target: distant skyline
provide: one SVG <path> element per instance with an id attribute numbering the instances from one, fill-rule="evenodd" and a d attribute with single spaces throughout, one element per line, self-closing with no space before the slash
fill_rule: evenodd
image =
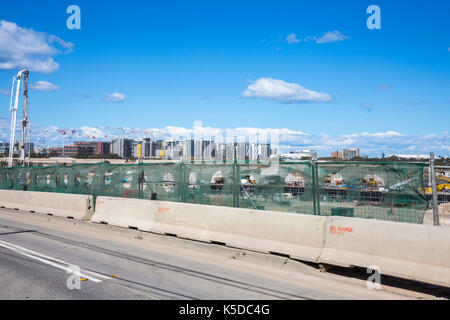
<path id="1" fill-rule="evenodd" d="M 108 139 L 122 133 L 105 127 L 127 127 L 164 133 L 173 130 L 172 135 L 191 132 L 194 121 L 201 120 L 211 133 L 228 130 L 248 136 L 271 129 L 283 129 L 280 144 L 288 149 L 314 149 L 322 156 L 344 147 L 357 147 L 370 156 L 393 153 L 413 154 L 434 151 L 437 155 L 450 156 L 450 25 L 448 1 L 323 1 L 319 2 L 287 1 L 188 1 L 170 1 L 158 2 L 97 0 L 93 1 L 21 1 L 21 9 L 13 2 L 0 3 L 0 130 L 0 140 L 9 141 L 9 93 L 12 76 L 22 67 L 30 68 L 30 119 L 33 123 L 32 134 L 38 144 L 61 145 L 63 138 L 57 130 L 75 128 L 79 139 Z M 366 8 L 373 3 L 381 8 L 381 30 L 368 30 Z M 81 30 L 68 30 L 66 9 L 73 3 L 81 8 Z"/>
<path id="2" fill-rule="evenodd" d="M 436 156 L 447 157 L 446 150 L 450 136 L 447 132 L 441 135 L 432 134 L 423 136 L 413 135 L 405 135 L 394 131 L 390 131 L 374 133 L 366 132 L 344 135 L 331 136 L 325 134 L 315 135 L 288 129 L 243 127 L 231 128 L 215 128 L 206 126 L 199 128 L 194 126 L 190 128 L 170 126 L 162 128 L 143 128 L 130 127 L 124 128 L 126 138 L 141 140 L 146 137 L 150 137 L 154 139 L 173 139 L 184 140 L 193 138 L 223 142 L 244 141 L 264 143 L 271 142 L 273 147 L 281 152 L 304 150 L 316 150 L 319 156 L 329 156 L 332 151 L 340 151 L 344 148 L 361 148 L 361 156 L 380 157 L 384 154 L 388 156 L 392 154 L 423 155 L 437 149 Z M 85 126 L 79 128 L 66 128 L 67 133 L 63 136 L 58 126 L 46 127 L 35 123 L 32 127 L 32 140 L 38 147 L 59 147 L 63 145 L 71 145 L 77 141 L 109 141 L 122 138 L 122 129 L 117 127 Z M 5 142 L 9 141 L 9 119 L 0 118 L 0 136 Z M 20 128 L 18 124 L 16 134 L 20 134 Z"/>

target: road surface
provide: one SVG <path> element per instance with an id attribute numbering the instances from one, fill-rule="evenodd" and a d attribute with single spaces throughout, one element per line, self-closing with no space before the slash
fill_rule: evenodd
<path id="1" fill-rule="evenodd" d="M 392 292 L 385 290 L 368 290 L 363 282 L 357 283 L 326 275 L 306 266 L 296 270 L 284 270 L 270 264 L 240 260 L 238 255 L 245 256 L 245 251 L 125 229 L 79 221 L 4 209 L 0 209 L 0 299 L 226 299 L 411 299 L 421 296 L 402 292 Z M 80 268 L 78 276 L 71 273 L 74 267 Z M 80 289 L 76 289 L 77 278 L 83 279 L 79 282 Z M 263 259 L 274 262 L 268 257 Z"/>

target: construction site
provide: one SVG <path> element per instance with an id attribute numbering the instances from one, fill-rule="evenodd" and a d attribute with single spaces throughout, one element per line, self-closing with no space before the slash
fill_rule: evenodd
<path id="1" fill-rule="evenodd" d="M 85 194 L 96 196 L 107 196 L 172 201 L 193 203 L 329 216 L 335 215 L 421 224 L 430 222 L 432 212 L 434 224 L 439 224 L 439 215 L 443 225 L 448 225 L 448 203 L 450 199 L 450 167 L 434 167 L 434 157 L 429 163 L 381 162 L 318 161 L 314 159 L 308 161 L 280 162 L 278 158 L 271 161 L 257 161 L 243 160 L 236 157 L 236 147 L 233 153 L 232 163 L 220 159 L 215 161 L 174 161 L 142 160 L 142 145 L 137 145 L 139 158 L 127 165 L 127 160 L 104 160 L 100 163 L 96 160 L 79 160 L 68 158 L 44 159 L 26 159 L 25 146 L 32 142 L 27 138 L 28 128 L 28 83 L 29 71 L 25 69 L 18 72 L 13 78 L 10 103 L 11 119 L 10 147 L 14 145 L 19 100 L 22 93 L 23 115 L 21 123 L 22 138 L 19 146 L 20 156 L 15 161 L 13 148 L 9 148 L 8 166 L 0 169 L 0 189 Z M 160 140 L 160 156 L 165 157 L 164 141 Z M 193 156 L 197 154 L 195 142 L 191 151 Z M 123 151 L 125 146 L 120 144 L 119 149 Z"/>

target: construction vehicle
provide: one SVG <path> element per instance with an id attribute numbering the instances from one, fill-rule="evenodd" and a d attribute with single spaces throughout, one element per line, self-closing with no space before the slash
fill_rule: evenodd
<path id="1" fill-rule="evenodd" d="M 450 178 L 444 175 L 436 175 L 436 191 L 439 192 L 446 192 L 450 193 Z M 430 187 L 425 187 L 423 188 L 422 189 L 424 194 L 427 195 L 432 195 L 432 188 Z"/>
<path id="2" fill-rule="evenodd" d="M 241 189 L 241 193 L 244 199 L 246 199 L 252 196 L 253 196 L 255 188 L 255 180 L 253 176 L 249 174 L 242 176 L 240 180 L 241 184 L 240 189 Z"/>
<path id="3" fill-rule="evenodd" d="M 325 185 L 325 191 L 326 189 L 328 195 L 334 198 L 339 197 L 346 196 L 347 191 L 348 187 L 344 182 L 343 176 L 338 173 L 334 173 L 336 174 L 329 174 L 326 176 L 324 181 Z"/>
<path id="4" fill-rule="evenodd" d="M 188 177 L 188 189 L 191 196 L 192 196 L 193 198 L 200 188 L 197 181 L 197 173 L 195 172 L 191 172 Z"/>
<path id="5" fill-rule="evenodd" d="M 362 178 L 361 183 L 362 191 L 361 189 L 362 198 L 369 202 L 378 204 L 382 202 L 386 191 L 385 186 L 383 179 L 378 176 L 374 174 L 368 174 Z"/>
<path id="6" fill-rule="evenodd" d="M 285 196 L 289 198 L 291 197 L 295 197 L 300 195 L 304 192 L 305 188 L 304 180 L 302 176 L 300 174 L 296 173 L 292 174 L 290 173 L 286 176 L 285 180 L 284 189 Z"/>
<path id="7" fill-rule="evenodd" d="M 19 160 L 19 164 L 24 164 L 25 157 L 26 134 L 28 122 L 28 84 L 29 72 L 26 68 L 17 73 L 13 78 L 12 84 L 10 104 L 11 120 L 9 156 L 8 161 L 8 166 L 13 166 L 13 157 L 15 141 L 15 137 L 16 121 L 20 90 L 21 81 L 23 80 L 23 101 L 24 105 L 23 109 L 22 128 L 22 141 L 19 146 L 20 156 Z"/>
<path id="8" fill-rule="evenodd" d="M 225 177 L 224 179 L 221 169 L 213 174 L 210 184 L 212 190 L 217 191 L 217 192 L 222 190 L 225 182 Z"/>
<path id="9" fill-rule="evenodd" d="M 188 188 L 191 189 L 197 189 L 200 187 L 197 184 L 197 174 L 196 172 L 192 172 L 189 174 L 188 181 Z"/>
<path id="10" fill-rule="evenodd" d="M 174 176 L 170 173 L 165 173 L 162 179 L 162 184 L 164 191 L 168 193 L 173 191 L 175 186 L 175 180 Z"/>
<path id="11" fill-rule="evenodd" d="M 437 197 L 438 203 L 444 202 L 448 202 L 450 199 L 450 178 L 448 175 L 444 174 L 437 174 L 436 177 L 436 187 Z M 419 193 L 425 195 L 426 199 L 426 200 L 431 202 L 432 198 L 432 187 L 428 185 L 419 189 Z"/>

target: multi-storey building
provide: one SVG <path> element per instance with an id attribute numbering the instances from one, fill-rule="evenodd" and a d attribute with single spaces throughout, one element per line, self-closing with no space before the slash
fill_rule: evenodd
<path id="1" fill-rule="evenodd" d="M 113 139 L 111 143 L 110 153 L 119 155 L 120 157 L 124 158 L 128 158 L 132 157 L 132 150 L 133 140 L 125 138 L 121 139 Z"/>
<path id="2" fill-rule="evenodd" d="M 345 160 L 351 160 L 355 158 L 359 157 L 359 148 L 345 149 L 345 147 L 342 151 L 342 159 Z"/>

